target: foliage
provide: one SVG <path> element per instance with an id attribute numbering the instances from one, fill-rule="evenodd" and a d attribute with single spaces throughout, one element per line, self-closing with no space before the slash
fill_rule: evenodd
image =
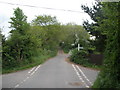
<path id="1" fill-rule="evenodd" d="M 98 27 L 104 22 L 101 20 L 105 20 L 106 18 L 104 15 L 104 13 L 102 9 L 102 4 L 100 2 L 96 2 L 95 6 L 94 4 L 92 8 L 89 7 L 84 5 L 81 6 L 84 11 L 85 12 L 90 16 L 93 21 L 92 23 L 89 23 L 88 19 L 87 21 L 84 21 L 83 25 L 86 31 L 89 32 L 90 35 L 95 36 L 95 40 L 91 40 L 91 44 L 96 47 L 96 50 L 102 53 L 104 52 L 106 43 L 106 31 L 101 29 L 101 28 Z"/>
<path id="2" fill-rule="evenodd" d="M 88 59 L 87 61 L 86 57 L 88 54 L 89 53 L 85 50 L 83 50 L 77 51 L 79 50 L 75 49 L 73 50 L 72 51 L 72 55 L 70 56 L 70 60 L 78 64 L 84 64 L 88 63 Z"/>
<path id="3" fill-rule="evenodd" d="M 3 36 L 1 32 L 1 27 L 0 29 L 0 73 L 1 75 L 2 67 L 2 38 Z"/>
<path id="4" fill-rule="evenodd" d="M 11 20 L 11 22 L 8 22 L 12 25 L 10 27 L 13 29 L 9 32 L 11 33 L 15 32 L 19 32 L 21 34 L 25 34 L 25 30 L 28 29 L 29 25 L 27 22 L 27 16 L 25 16 L 23 12 L 20 8 L 16 8 L 14 11 L 14 16 L 10 18 Z"/>
<path id="5" fill-rule="evenodd" d="M 37 18 L 33 20 L 33 25 L 43 26 L 54 25 L 58 23 L 56 17 L 52 17 L 49 15 L 40 15 L 35 17 Z"/>
<path id="6" fill-rule="evenodd" d="M 37 49 L 37 45 L 34 39 L 33 41 L 32 38 L 30 34 L 28 34 L 28 30 L 30 30 L 30 26 L 27 22 L 27 16 L 25 16 L 23 12 L 20 8 L 16 8 L 14 12 L 14 16 L 12 17 L 11 18 L 11 22 L 10 22 L 12 30 L 10 31 L 11 35 L 8 39 L 4 41 L 3 46 L 3 68 L 6 69 L 7 69 L 20 66 L 24 63 L 27 64 L 32 63 L 31 57 L 35 55 L 35 51 L 36 52 L 38 48 Z"/>
<path id="7" fill-rule="evenodd" d="M 7 68 L 2 69 L 2 72 L 3 74 L 8 73 L 15 72 L 16 71 L 25 69 L 30 68 L 43 63 L 49 58 L 55 56 L 57 52 L 56 51 L 54 52 L 48 52 L 44 50 L 42 53 L 42 55 L 40 51 L 37 53 L 37 55 L 31 57 L 32 63 L 27 64 L 26 65 L 24 61 L 21 65 L 14 67 L 10 67 L 12 68 L 6 69 Z"/>
<path id="8" fill-rule="evenodd" d="M 79 51 L 77 49 L 73 49 L 71 52 L 70 60 L 75 63 L 81 65 L 85 67 L 88 67 L 100 70 L 101 69 L 101 65 L 96 65 L 90 62 L 88 57 L 87 57 L 89 52 L 88 51 L 84 49 Z"/>
<path id="9" fill-rule="evenodd" d="M 30 57 L 32 54 L 32 49 L 33 51 L 32 47 L 29 46 L 31 46 L 31 42 L 29 38 L 30 37 L 26 35 L 26 30 L 30 29 L 29 28 L 29 24 L 27 23 L 27 19 L 26 17 L 20 8 L 16 8 L 14 12 L 14 16 L 12 17 L 11 18 L 11 23 L 10 21 L 11 27 L 12 29 L 10 33 L 11 33 L 11 37 L 7 40 L 6 40 L 4 45 L 3 43 L 3 68 L 8 68 L 12 67 L 19 66 L 21 62 L 26 61 L 24 60 L 30 58 Z"/>
<path id="10" fill-rule="evenodd" d="M 101 24 L 100 28 L 101 28 L 107 32 L 107 43 L 105 52 L 105 56 L 104 65 L 101 72 L 100 73 L 98 77 L 93 86 L 93 88 L 120 88 L 120 66 L 119 68 L 120 64 L 120 56 L 119 58 L 120 52 L 120 31 L 118 27 L 119 25 L 118 21 L 119 19 L 118 20 L 119 15 L 119 11 L 117 10 L 119 10 L 118 5 L 119 7 L 119 3 L 111 2 L 113 3 L 107 2 L 109 3 L 105 2 L 107 3 L 103 3 L 103 7 L 102 10 L 103 10 L 105 14 L 106 15 L 104 16 L 108 18 L 105 20 L 103 20 L 103 24 Z M 106 27 L 107 25 L 107 29 Z"/>
<path id="11" fill-rule="evenodd" d="M 61 39 L 59 40 L 61 40 L 60 44 L 63 49 L 65 52 L 69 52 L 69 50 L 70 50 L 77 47 L 79 42 L 81 46 L 87 47 L 89 38 L 89 34 L 84 30 L 82 26 L 70 23 L 66 24 L 68 25 L 62 25 L 61 28 L 61 33 L 65 33 L 63 34 L 61 34 Z"/>
<path id="12" fill-rule="evenodd" d="M 45 15 L 41 16 L 41 15 L 38 16 L 33 20 L 32 25 L 33 30 L 35 30 L 37 27 L 37 31 L 40 27 L 42 29 L 38 31 L 42 33 L 38 35 L 41 37 L 42 43 L 42 48 L 45 48 L 49 50 L 50 48 L 52 50 L 58 47 L 59 43 L 59 36 L 60 30 L 59 32 L 60 28 L 60 25 L 57 21 L 56 17 L 53 17 L 49 15 Z"/>

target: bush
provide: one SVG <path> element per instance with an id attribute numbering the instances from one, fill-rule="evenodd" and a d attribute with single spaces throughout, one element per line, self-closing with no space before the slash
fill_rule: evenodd
<path id="1" fill-rule="evenodd" d="M 79 50 L 75 49 L 73 50 L 72 51 L 72 56 L 71 54 L 70 59 L 73 63 L 74 62 L 78 64 L 87 64 L 88 63 L 88 59 L 86 57 L 88 53 L 86 50 L 82 50 L 78 51 Z"/>
<path id="2" fill-rule="evenodd" d="M 101 65 L 97 65 L 90 63 L 88 57 L 87 59 L 88 54 L 87 50 L 83 50 L 77 51 L 79 50 L 76 49 L 72 50 L 70 54 L 71 54 L 70 59 L 71 61 L 77 64 L 79 64 L 85 67 L 88 67 L 97 69 L 101 69 Z"/>

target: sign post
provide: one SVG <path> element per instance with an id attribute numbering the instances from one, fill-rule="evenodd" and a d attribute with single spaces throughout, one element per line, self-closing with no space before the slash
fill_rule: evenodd
<path id="1" fill-rule="evenodd" d="M 80 49 L 80 44 L 78 44 L 78 52 Z"/>
<path id="2" fill-rule="evenodd" d="M 80 47 L 80 44 L 78 44 L 78 51 L 81 49 L 83 49 L 83 47 Z"/>

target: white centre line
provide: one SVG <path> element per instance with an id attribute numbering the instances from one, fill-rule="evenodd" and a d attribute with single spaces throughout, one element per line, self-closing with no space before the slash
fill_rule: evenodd
<path id="1" fill-rule="evenodd" d="M 34 67 L 27 73 L 31 73 L 36 67 Z"/>
<path id="2" fill-rule="evenodd" d="M 86 76 L 80 68 L 76 65 L 76 66 L 81 73 L 88 82 L 92 85 L 94 85 L 92 83 Z"/>
<path id="3" fill-rule="evenodd" d="M 89 87 L 82 78 L 77 70 L 73 64 L 72 65 L 72 66 L 74 69 L 80 80 L 84 83 L 87 88 L 89 88 Z"/>
<path id="4" fill-rule="evenodd" d="M 15 87 L 15 88 L 19 87 L 19 85 L 18 83 Z"/>
<path id="5" fill-rule="evenodd" d="M 39 69 L 41 65 L 40 65 L 29 75 L 31 76 Z"/>
<path id="6" fill-rule="evenodd" d="M 29 72 L 27 72 L 31 75 L 29 76 L 26 78 L 20 83 L 15 86 L 15 88 L 19 87 L 21 83 L 22 85 L 23 82 L 27 82 L 25 81 L 30 78 L 30 76 L 31 76 L 39 69 L 41 65 L 40 65 L 36 67 L 33 67 Z M 30 73 L 31 73 L 32 74 L 30 74 Z"/>
<path id="7" fill-rule="evenodd" d="M 37 71 L 40 67 L 41 65 L 40 65 L 34 70 Z"/>
<path id="8" fill-rule="evenodd" d="M 27 77 L 28 80 L 30 77 Z"/>

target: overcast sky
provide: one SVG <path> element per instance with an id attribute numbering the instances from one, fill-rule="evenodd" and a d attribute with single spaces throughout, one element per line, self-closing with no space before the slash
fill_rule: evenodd
<path id="1" fill-rule="evenodd" d="M 94 4 L 95 0 L 0 0 L 0 28 L 3 28 L 3 35 L 4 33 L 7 37 L 10 30 L 8 27 L 11 25 L 8 22 L 10 21 L 10 17 L 14 16 L 13 15 L 14 10 L 12 9 L 19 7 L 23 10 L 24 14 L 28 17 L 28 22 L 31 22 L 35 17 L 36 16 L 45 14 L 47 15 L 56 16 L 58 21 L 64 24 L 71 22 L 73 22 L 79 25 L 82 25 L 83 21 L 87 19 L 88 20 L 91 22 L 90 17 L 85 13 L 84 12 L 81 8 L 81 5 L 87 5 L 91 7 Z M 67 10 L 80 11 L 78 12 L 72 12 L 57 10 L 48 9 L 40 8 L 41 7 L 51 8 L 58 9 L 62 9 Z M 13 5 L 1 3 L 2 2 L 4 2 L 16 4 L 21 4 L 19 5 Z M 35 7 L 19 6 L 21 5 L 28 5 L 37 6 L 35 9 Z"/>

